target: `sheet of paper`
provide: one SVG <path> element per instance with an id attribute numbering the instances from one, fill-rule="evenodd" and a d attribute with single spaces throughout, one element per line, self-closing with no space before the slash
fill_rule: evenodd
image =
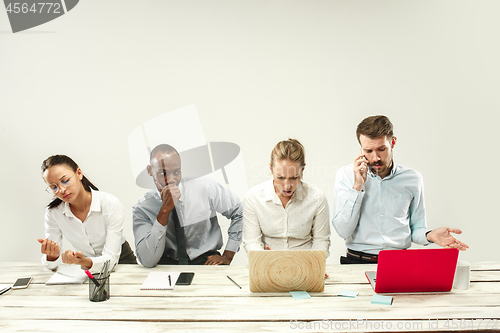
<path id="1" fill-rule="evenodd" d="M 57 272 L 53 274 L 51 278 L 46 282 L 46 285 L 52 285 L 73 284 L 82 284 L 86 281 L 87 277 L 84 270 L 81 269 L 81 266 L 77 265 L 62 265 L 58 267 Z"/>
<path id="2" fill-rule="evenodd" d="M 150 272 L 148 276 L 142 285 L 140 289 L 143 290 L 170 290 L 174 289 L 175 284 L 181 272 Z M 169 280 L 169 275 L 170 277 L 170 283 Z"/>
<path id="3" fill-rule="evenodd" d="M 294 300 L 306 299 L 311 298 L 310 294 L 306 291 L 293 291 L 289 292 L 292 296 Z"/>

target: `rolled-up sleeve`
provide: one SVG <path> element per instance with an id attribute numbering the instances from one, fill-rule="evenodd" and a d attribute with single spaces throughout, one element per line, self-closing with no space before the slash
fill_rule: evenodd
<path id="1" fill-rule="evenodd" d="M 334 191 L 334 216 L 332 223 L 339 236 L 345 239 L 351 236 L 358 224 L 360 215 L 361 206 L 365 192 L 363 191 L 358 191 L 352 188 L 353 184 L 346 172 L 353 169 L 347 168 L 342 168 L 337 172 L 336 177 Z"/>
<path id="2" fill-rule="evenodd" d="M 136 249 L 136 254 L 142 265 L 150 268 L 156 266 L 160 260 L 164 252 L 165 248 L 166 226 L 161 225 L 157 220 L 152 221 L 146 213 L 142 209 L 140 206 L 136 205 L 133 208 L 133 227 Z"/>
<path id="3" fill-rule="evenodd" d="M 45 215 L 45 237 L 59 244 L 59 245 L 62 250 L 62 244 L 63 234 L 52 215 L 51 211 L 47 208 Z M 56 270 L 61 262 L 61 257 L 60 254 L 58 259 L 54 261 L 47 261 L 47 254 L 42 254 L 41 263 L 47 268 L 51 270 Z"/>

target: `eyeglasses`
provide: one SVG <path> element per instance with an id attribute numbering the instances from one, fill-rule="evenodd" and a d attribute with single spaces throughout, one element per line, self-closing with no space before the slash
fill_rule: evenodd
<path id="1" fill-rule="evenodd" d="M 71 179 L 75 174 L 75 172 L 72 176 L 61 179 L 58 183 L 50 183 L 46 189 L 46 191 L 50 194 L 56 194 L 60 191 L 60 187 L 63 186 L 65 188 L 66 188 L 72 185 Z"/>

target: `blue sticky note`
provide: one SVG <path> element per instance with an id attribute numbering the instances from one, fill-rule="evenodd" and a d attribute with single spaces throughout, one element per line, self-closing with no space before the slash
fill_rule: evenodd
<path id="1" fill-rule="evenodd" d="M 310 293 L 309 295 L 307 291 L 293 291 L 289 292 L 292 296 L 294 300 L 306 299 L 311 298 Z"/>
<path id="2" fill-rule="evenodd" d="M 392 301 L 393 301 L 392 297 L 390 296 L 374 295 L 371 300 L 372 305 L 373 304 L 392 305 Z"/>
<path id="3" fill-rule="evenodd" d="M 338 295 L 338 296 L 354 298 L 358 295 L 360 294 L 358 292 L 346 291 L 341 291 Z"/>

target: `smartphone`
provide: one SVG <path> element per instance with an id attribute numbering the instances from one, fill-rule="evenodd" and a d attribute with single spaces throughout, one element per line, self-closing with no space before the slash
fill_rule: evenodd
<path id="1" fill-rule="evenodd" d="M 27 288 L 31 282 L 32 281 L 32 277 L 20 277 L 22 278 L 18 278 L 12 287 L 12 289 L 18 289 Z"/>
<path id="2" fill-rule="evenodd" d="M 190 285 L 194 277 L 195 272 L 182 272 L 177 280 L 176 285 Z"/>

